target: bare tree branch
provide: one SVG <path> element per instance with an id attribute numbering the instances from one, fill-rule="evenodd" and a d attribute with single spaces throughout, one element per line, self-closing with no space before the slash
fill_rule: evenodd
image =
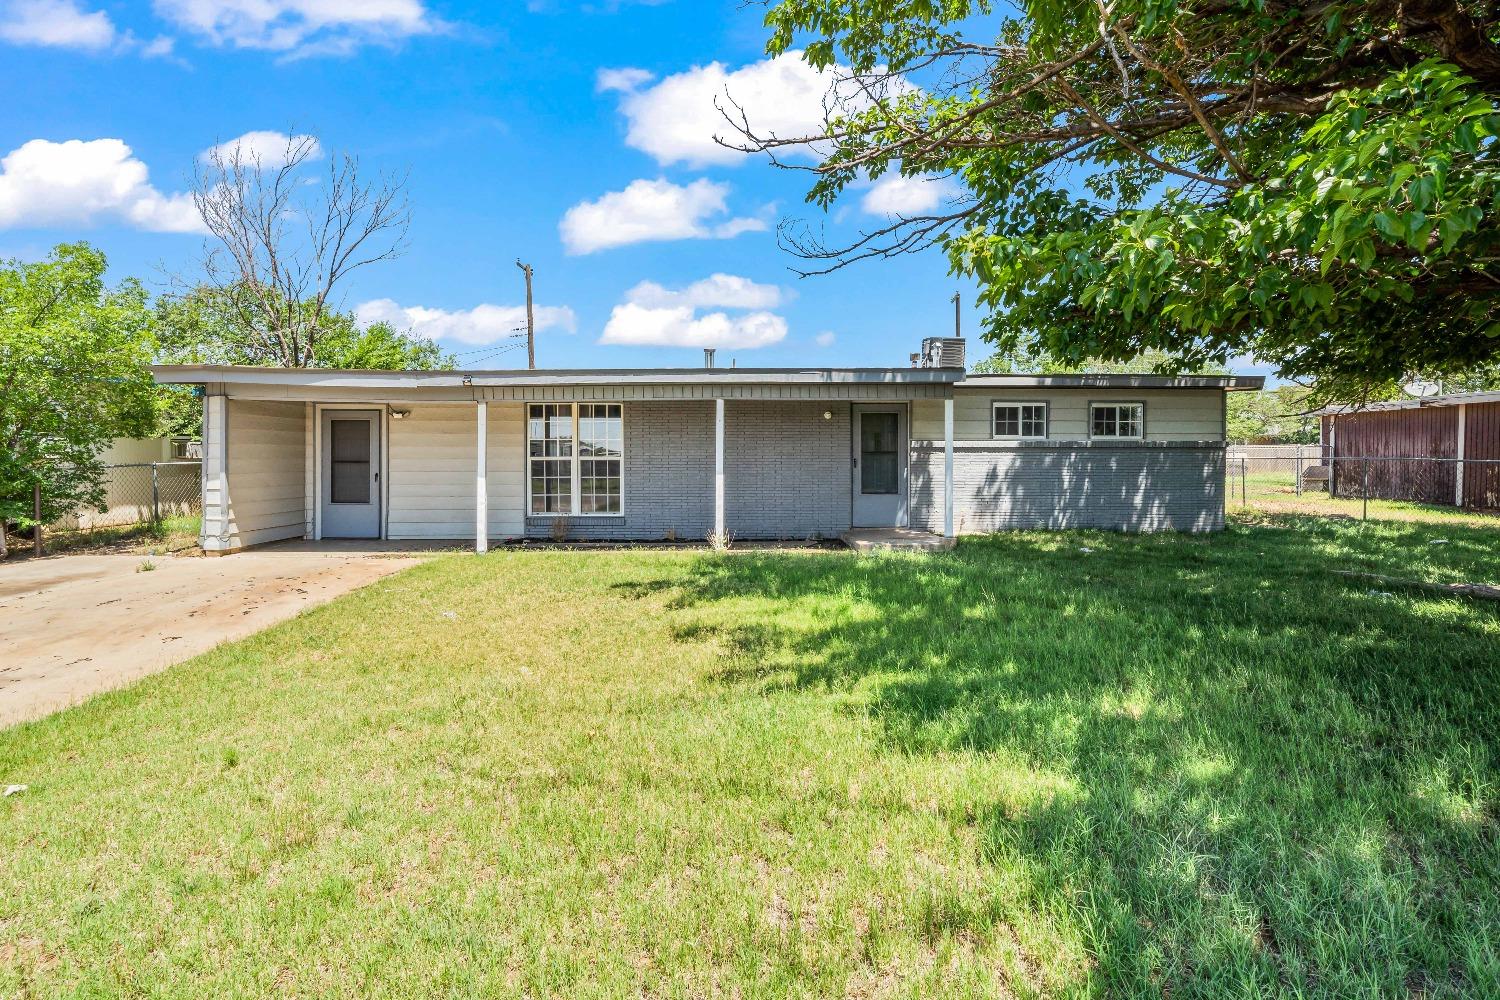
<path id="1" fill-rule="evenodd" d="M 371 182 L 363 179 L 357 158 L 331 155 L 321 182 L 312 181 L 307 167 L 321 155 L 320 144 L 313 135 L 291 135 L 281 153 L 268 159 L 239 145 L 214 147 L 195 173 L 192 198 L 213 240 L 205 248 L 203 267 L 206 282 L 224 294 L 261 351 L 278 366 L 307 367 L 315 362 L 319 327 L 336 289 L 347 276 L 366 265 L 400 256 L 406 249 L 411 214 L 405 192 L 406 178 L 381 175 Z"/>

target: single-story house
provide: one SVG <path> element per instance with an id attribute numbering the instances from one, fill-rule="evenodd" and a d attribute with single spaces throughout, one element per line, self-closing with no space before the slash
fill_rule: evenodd
<path id="1" fill-rule="evenodd" d="M 155 367 L 157 382 L 200 385 L 204 396 L 202 548 L 215 553 L 288 538 L 465 539 L 482 552 L 491 542 L 522 538 L 637 540 L 838 538 L 852 528 L 902 527 L 946 536 L 1011 528 L 1097 527 L 1130 531 L 1210 531 L 1223 527 L 1226 391 L 1261 388 L 1260 378 L 1218 377 L 967 375 L 962 367 L 811 369 L 737 368 L 398 372 L 192 365 Z"/>

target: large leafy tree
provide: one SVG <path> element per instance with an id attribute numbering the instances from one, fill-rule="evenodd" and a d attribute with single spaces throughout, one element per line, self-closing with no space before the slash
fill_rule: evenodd
<path id="1" fill-rule="evenodd" d="M 97 505 L 103 500 L 103 470 L 98 456 L 114 437 L 150 433 L 157 411 L 149 367 L 155 347 L 145 293 L 134 280 L 110 289 L 105 283 L 106 258 L 85 243 L 58 246 L 46 259 L 31 264 L 12 259 L 0 265 L 0 522 L 32 524 L 34 487 L 41 486 L 43 523 L 87 505 Z M 4 532 L 0 529 L 0 556 L 4 555 Z"/>
<path id="2" fill-rule="evenodd" d="M 1190 368 L 1248 353 L 1276 365 L 1281 376 L 1316 383 L 1322 395 L 1356 396 L 1414 373 L 1452 376 L 1500 358 L 1496 135 L 1500 130 L 1500 8 L 1452 0 L 1292 3 L 1281 0 L 1038 0 L 1018 10 L 986 0 L 781 0 L 767 15 L 773 54 L 802 46 L 805 60 L 842 76 L 825 128 L 813 136 L 764 135 L 730 103 L 724 109 L 741 134 L 733 143 L 817 174 L 809 199 L 825 208 L 850 187 L 895 171 L 912 178 L 954 177 L 965 193 L 946 208 L 892 220 L 849 244 L 829 244 L 805 228 L 783 227 L 784 242 L 820 270 L 941 244 L 956 273 L 977 279 L 988 314 L 986 332 L 1001 351 L 1032 351 L 1073 362 L 1162 351 Z"/>

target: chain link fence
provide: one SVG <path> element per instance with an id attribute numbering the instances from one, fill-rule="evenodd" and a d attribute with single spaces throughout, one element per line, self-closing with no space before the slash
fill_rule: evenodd
<path id="1" fill-rule="evenodd" d="M 1460 516 L 1489 519 L 1500 528 L 1500 460 L 1407 456 L 1339 456 L 1329 459 L 1319 445 L 1289 446 L 1229 446 L 1226 457 L 1226 502 L 1230 509 L 1245 508 L 1274 513 L 1298 513 L 1369 519 L 1411 520 L 1442 519 Z"/>
<path id="2" fill-rule="evenodd" d="M 50 530 L 73 531 L 90 531 L 101 528 L 127 527 L 135 524 L 158 523 L 168 519 L 201 515 L 202 505 L 201 480 L 201 461 L 166 462 L 106 465 L 105 497 L 103 509 L 85 508 L 49 526 Z"/>

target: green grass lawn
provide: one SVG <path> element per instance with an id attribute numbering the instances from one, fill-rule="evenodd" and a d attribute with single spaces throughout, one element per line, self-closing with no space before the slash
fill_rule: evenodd
<path id="1" fill-rule="evenodd" d="M 31 787 L 0 802 L 0 996 L 699 997 L 1479 997 L 1500 995 L 1500 607 L 1404 591 L 1383 595 L 1329 571 L 1357 568 L 1428 580 L 1500 580 L 1500 531 L 1465 526 L 1259 518 L 1214 537 L 1018 534 L 966 541 L 952 554 L 858 558 L 844 553 L 520 552 L 443 556 L 258 635 L 65 713 L 0 733 L 0 780 Z"/>
<path id="2" fill-rule="evenodd" d="M 1331 497 L 1326 490 L 1307 489 L 1297 494 L 1294 470 L 1247 473 L 1242 479 L 1235 464 L 1231 462 L 1226 483 L 1227 506 L 1231 512 L 1241 514 L 1256 512 L 1279 515 L 1304 514 L 1358 519 L 1415 521 L 1443 524 L 1463 524 L 1500 529 L 1500 519 L 1493 513 L 1433 504 L 1387 500 L 1374 497 L 1366 501 L 1357 497 Z"/>

